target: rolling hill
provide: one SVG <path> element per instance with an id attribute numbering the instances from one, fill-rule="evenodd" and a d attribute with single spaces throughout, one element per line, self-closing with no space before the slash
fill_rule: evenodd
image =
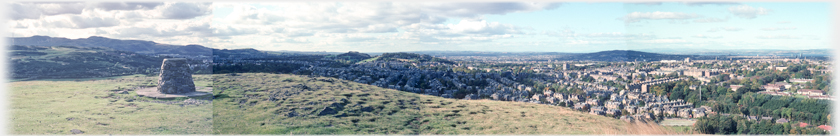
<path id="1" fill-rule="evenodd" d="M 558 58 L 558 59 L 563 60 L 580 60 L 603 61 L 648 61 L 671 60 L 681 60 L 690 57 L 694 58 L 698 56 L 694 55 L 679 55 L 663 54 L 644 52 L 629 50 L 611 50 L 609 51 L 604 51 L 592 53 L 587 53 L 567 56 Z"/>
<path id="2" fill-rule="evenodd" d="M 9 100 L 7 133 L 13 135 L 72 135 L 71 130 L 79 130 L 87 135 L 160 135 L 211 134 L 213 129 L 212 102 L 209 97 L 197 98 L 181 98 L 168 100 L 143 97 L 138 97 L 135 90 L 141 87 L 156 86 L 158 76 L 132 75 L 117 77 L 73 79 L 60 79 L 8 82 L 8 95 Z M 212 85 L 211 75 L 194 75 L 195 86 L 201 89 Z"/>
<path id="3" fill-rule="evenodd" d="M 332 78 L 299 76 L 295 75 L 258 73 L 237 73 L 233 74 L 213 74 L 214 89 L 213 122 L 214 134 L 430 134 L 675 134 L 658 126 L 653 125 L 629 123 L 612 118 L 584 113 L 561 107 L 528 103 L 481 100 L 457 100 L 393 90 Z"/>
<path id="4" fill-rule="evenodd" d="M 92 36 L 87 38 L 71 39 L 58 37 L 40 36 L 34 36 L 30 37 L 16 37 L 11 39 L 15 45 L 25 45 L 48 46 L 70 46 L 93 47 L 105 47 L 117 50 L 134 52 L 142 54 L 171 54 L 194 55 L 200 55 L 211 56 L 213 52 L 211 49 L 200 45 L 187 45 L 187 46 L 163 44 L 151 41 L 133 40 L 124 40 L 105 38 L 106 37 Z"/>
<path id="5" fill-rule="evenodd" d="M 53 46 L 49 47 L 39 46 L 27 46 L 15 45 L 10 48 L 12 70 L 12 79 L 19 79 L 76 78 L 103 77 L 136 74 L 146 74 L 155 73 L 160 66 L 163 58 L 144 55 L 131 52 L 114 50 L 102 47 Z"/>

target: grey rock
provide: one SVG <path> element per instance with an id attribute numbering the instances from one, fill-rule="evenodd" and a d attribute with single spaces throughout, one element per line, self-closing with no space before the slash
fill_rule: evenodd
<path id="1" fill-rule="evenodd" d="M 85 132 L 78 129 L 73 129 L 69 131 L 73 134 L 82 134 Z"/>
<path id="2" fill-rule="evenodd" d="M 326 107 L 320 112 L 319 112 L 318 116 L 322 116 L 326 115 L 337 114 L 337 111 L 331 108 L 327 107 Z"/>
<path id="3" fill-rule="evenodd" d="M 293 111 L 289 113 L 285 116 L 290 117 L 295 117 L 300 115 L 296 112 L 294 111 Z"/>
<path id="4" fill-rule="evenodd" d="M 333 107 L 338 110 L 342 110 L 344 106 L 340 103 L 333 103 L 329 106 L 332 107 Z"/>
<path id="5" fill-rule="evenodd" d="M 361 109 L 361 111 L 366 112 L 370 112 L 374 110 L 372 107 L 365 107 Z"/>
<path id="6" fill-rule="evenodd" d="M 342 113 L 342 114 L 334 116 L 335 117 L 339 118 L 343 117 L 347 117 L 347 114 L 346 113 Z"/>

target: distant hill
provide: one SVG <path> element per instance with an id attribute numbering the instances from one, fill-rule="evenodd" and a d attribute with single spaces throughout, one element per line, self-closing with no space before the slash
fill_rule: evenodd
<path id="1" fill-rule="evenodd" d="M 356 52 L 354 51 L 350 51 L 350 52 L 337 55 L 336 56 L 336 57 L 341 58 L 351 59 L 358 60 L 362 60 L 366 59 L 371 58 L 371 56 L 367 54 L 363 53 Z"/>
<path id="2" fill-rule="evenodd" d="M 583 54 L 573 55 L 557 58 L 563 60 L 579 60 L 602 61 L 648 61 L 671 60 L 680 60 L 684 59 L 688 57 L 692 57 L 693 58 L 698 56 L 694 55 L 679 55 L 663 54 L 643 52 L 638 51 L 626 50 L 613 50 L 609 51 L 604 51 L 592 53 L 587 53 Z"/>
<path id="3" fill-rule="evenodd" d="M 832 49 L 817 49 L 795 50 L 768 49 L 713 49 L 691 48 L 654 48 L 652 49 L 639 49 L 638 51 L 657 53 L 677 54 L 684 55 L 723 55 L 746 56 L 753 56 L 757 55 L 764 56 L 797 56 L 801 54 L 803 56 L 831 56 Z"/>
<path id="4" fill-rule="evenodd" d="M 102 77 L 136 74 L 148 74 L 157 72 L 161 65 L 163 58 L 144 55 L 126 51 L 122 51 L 101 47 L 56 46 L 49 47 L 39 46 L 32 46 L 12 45 L 10 55 L 13 72 L 11 74 L 13 79 L 36 79 L 77 78 Z"/>
<path id="5" fill-rule="evenodd" d="M 12 38 L 15 45 L 25 45 L 48 46 L 70 46 L 93 47 L 105 47 L 117 50 L 134 52 L 144 54 L 171 54 L 194 55 L 202 55 L 209 56 L 213 53 L 211 49 L 200 45 L 187 45 L 187 46 L 163 44 L 151 41 L 133 40 L 122 40 L 106 38 L 105 37 L 93 36 L 87 38 L 71 39 L 57 37 L 39 36 L 34 36 L 30 37 L 20 37 Z"/>
<path id="6" fill-rule="evenodd" d="M 525 56 L 548 55 L 572 55 L 579 54 L 581 53 L 576 53 L 554 52 L 497 52 L 475 51 L 413 51 L 409 53 L 413 53 L 426 54 L 436 56 Z"/>
<path id="7" fill-rule="evenodd" d="M 313 77 L 283 74 L 253 73 L 239 73 L 235 74 L 213 74 L 213 87 L 215 91 L 213 105 L 214 112 L 213 121 L 213 134 L 269 134 L 273 135 L 296 134 L 406 134 L 414 135 L 439 134 L 675 134 L 658 126 L 648 126 L 625 122 L 617 119 L 575 111 L 571 109 L 539 104 L 516 102 L 481 100 L 460 100 L 393 90 L 334 78 Z"/>
<path id="8" fill-rule="evenodd" d="M 372 57 L 369 55 L 364 53 L 360 53 L 356 51 L 351 51 L 349 52 L 336 55 L 328 55 L 324 57 L 335 61 L 344 63 L 349 64 L 355 63 L 360 61 L 369 59 Z"/>
<path id="9" fill-rule="evenodd" d="M 455 62 L 444 59 L 433 57 L 429 55 L 424 54 L 410 53 L 402 52 L 398 52 L 396 53 L 384 53 L 376 57 L 372 58 L 363 61 L 361 62 L 376 61 L 391 61 L 412 62 L 436 62 L 448 64 L 456 64 Z"/>
<path id="10" fill-rule="evenodd" d="M 244 49 L 230 49 L 232 50 L 226 49 L 212 49 L 212 51 L 213 55 L 218 56 L 223 58 L 228 57 L 232 57 L 241 56 L 239 57 L 245 56 L 264 55 L 272 55 L 266 52 L 262 51 L 261 51 L 251 48 L 246 48 Z"/>

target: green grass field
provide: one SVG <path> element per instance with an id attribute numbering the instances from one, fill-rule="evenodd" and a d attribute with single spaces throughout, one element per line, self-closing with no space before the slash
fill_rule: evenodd
<path id="1" fill-rule="evenodd" d="M 12 134 L 71 134 L 70 129 L 78 129 L 84 131 L 84 134 L 210 134 L 212 129 L 212 104 L 184 105 L 183 98 L 171 100 L 160 100 L 138 97 L 134 91 L 130 91 L 126 94 L 121 94 L 116 92 L 139 86 L 156 85 L 158 76 L 149 77 L 140 75 L 107 78 L 70 79 L 52 80 L 18 81 L 9 83 L 11 91 L 12 101 L 11 109 L 12 113 Z M 207 87 L 211 85 L 210 75 L 194 75 L 195 82 L 197 87 Z"/>
<path id="2" fill-rule="evenodd" d="M 665 130 L 672 131 L 677 133 L 686 134 L 703 134 L 696 131 L 692 130 L 693 128 L 690 126 L 664 126 Z"/>
<path id="3" fill-rule="evenodd" d="M 220 134 L 676 134 L 656 126 L 636 125 L 607 117 L 588 114 L 561 107 L 527 103 L 483 100 L 458 100 L 398 91 L 338 79 L 321 77 L 313 78 L 294 75 L 255 73 L 244 73 L 233 76 L 226 74 L 213 74 L 215 100 L 213 104 L 213 134 Z M 335 114 L 321 116 L 317 115 L 325 110 L 325 106 L 338 110 Z"/>

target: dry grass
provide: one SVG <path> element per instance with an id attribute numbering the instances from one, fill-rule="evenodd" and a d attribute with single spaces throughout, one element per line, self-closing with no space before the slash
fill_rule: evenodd
<path id="1" fill-rule="evenodd" d="M 641 123 L 638 122 L 634 123 L 628 123 L 624 126 L 627 131 L 619 134 L 624 134 L 645 135 L 684 135 L 688 133 L 681 133 L 672 131 L 665 128 L 664 127 L 654 123 Z"/>
<path id="2" fill-rule="evenodd" d="M 134 76 L 88 79 L 76 81 L 71 79 L 53 80 L 20 81 L 10 83 L 12 101 L 11 108 L 12 117 L 11 122 L 11 134 L 71 134 L 70 129 L 79 129 L 85 132 L 84 134 L 208 134 L 212 128 L 211 106 L 209 104 L 184 106 L 138 101 L 150 99 L 135 98 L 136 94 L 132 92 L 128 94 L 119 94 L 111 90 L 120 90 L 131 86 L 146 85 L 158 77 Z M 209 75 L 195 75 L 196 86 L 206 86 L 210 84 Z"/>
<path id="3" fill-rule="evenodd" d="M 214 134 L 221 134 L 677 134 L 653 125 L 635 125 L 609 117 L 594 115 L 562 107 L 528 103 L 484 100 L 469 100 L 447 99 L 439 97 L 410 93 L 324 77 L 312 78 L 281 74 L 245 73 L 236 76 L 231 76 L 220 74 L 214 75 L 215 94 L 226 98 L 214 100 Z M 336 99 L 348 99 L 348 104 L 337 114 L 347 114 L 348 117 L 319 116 L 314 115 Z M 282 100 L 269 101 L 271 94 L 286 94 L 284 92 L 296 92 L 294 86 L 303 84 L 315 89 L 281 97 Z M 377 107 L 372 112 L 358 112 L 361 107 Z M 293 110 L 302 115 L 297 117 L 286 117 Z M 334 79 L 333 83 L 320 81 L 316 79 Z"/>

